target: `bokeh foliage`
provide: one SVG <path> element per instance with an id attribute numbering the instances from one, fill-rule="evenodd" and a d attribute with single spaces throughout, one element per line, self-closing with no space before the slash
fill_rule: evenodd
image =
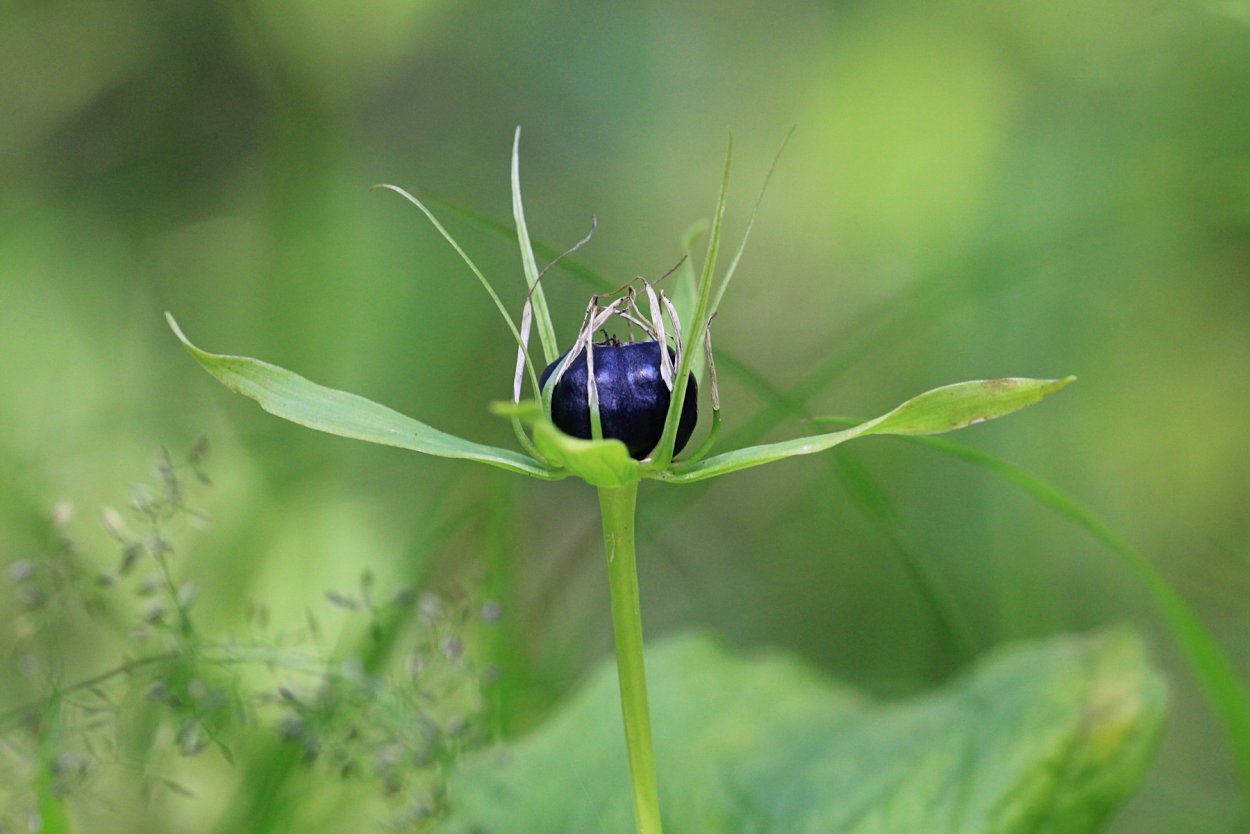
<path id="1" fill-rule="evenodd" d="M 953 379 L 1079 374 L 1082 382 L 1050 405 L 960 438 L 1036 472 L 1099 510 L 1191 600 L 1242 670 L 1250 666 L 1247 519 L 1250 328 L 1250 8 L 1244 3 L 1021 2 L 710 4 L 408 4 L 286 3 L 17 2 L 0 11 L 0 543 L 11 563 L 47 552 L 51 508 L 70 499 L 84 553 L 114 554 L 94 515 L 146 475 L 154 449 L 212 437 L 211 531 L 183 537 L 174 570 L 198 582 L 201 628 L 226 635 L 244 624 L 248 600 L 264 600 L 275 622 L 299 622 L 330 588 L 353 588 L 367 568 L 381 586 L 488 587 L 505 594 L 503 728 L 528 727 L 610 645 L 593 496 L 573 483 L 514 487 L 495 475 L 298 431 L 225 394 L 192 366 L 165 329 L 160 311 L 171 308 L 206 347 L 256 355 L 467 436 L 509 446 L 510 432 L 485 406 L 510 392 L 512 343 L 470 275 L 409 207 L 366 188 L 379 180 L 423 189 L 502 220 L 510 215 L 506 165 L 513 126 L 524 124 L 526 204 L 531 234 L 559 248 L 580 238 L 594 213 L 600 230 L 579 256 L 607 276 L 660 275 L 680 257 L 680 236 L 711 204 L 727 131 L 738 143 L 731 238 L 784 131 L 797 125 L 716 328 L 717 340 L 783 392 L 820 367 L 825 384 L 796 397 L 810 414 L 877 414 L 907 395 Z M 900 545 L 941 578 L 964 613 L 976 652 L 1002 641 L 1129 620 L 1144 630 L 1172 678 L 1174 709 L 1146 786 L 1111 830 L 1230 832 L 1247 821 L 1226 748 L 1135 578 L 1099 544 L 985 474 L 904 444 L 880 443 L 725 480 L 670 509 L 643 490 L 641 572 L 650 633 L 706 626 L 740 646 L 783 644 L 877 696 L 912 694 L 954 673 L 963 655 L 934 623 L 902 566 Z M 447 221 L 519 311 L 522 283 L 514 245 L 448 213 Z M 204 777 L 201 798 L 155 806 L 152 831 L 217 808 L 233 794 L 229 767 Z M 94 630 L 76 621 L 49 638 L 67 671 L 109 662 Z M 726 449 L 767 403 L 722 368 Z M 895 510 L 893 537 L 831 476 L 831 468 L 870 477 Z M 572 337 L 587 287 L 557 272 L 546 283 L 560 338 Z M 11 664 L 0 687 L 7 708 L 36 687 Z M 446 533 L 447 520 L 468 515 L 476 522 Z"/>

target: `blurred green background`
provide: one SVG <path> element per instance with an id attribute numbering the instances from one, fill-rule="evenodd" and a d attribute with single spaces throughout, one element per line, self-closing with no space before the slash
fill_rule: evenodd
<path id="1" fill-rule="evenodd" d="M 787 130 L 797 124 L 716 327 L 717 344 L 785 390 L 822 365 L 840 369 L 807 403 L 808 414 L 872 415 L 939 383 L 1004 375 L 1081 377 L 1062 397 L 957 438 L 1020 464 L 1084 500 L 1144 551 L 1194 606 L 1242 670 L 1250 666 L 1250 518 L 1245 497 L 1250 471 L 1250 3 L 1080 0 L 617 4 L 405 2 L 8 2 L 0 10 L 0 552 L 10 561 L 38 554 L 53 504 L 71 500 L 84 550 L 114 557 L 94 516 L 146 475 L 156 449 L 211 438 L 211 529 L 184 540 L 177 571 L 199 582 L 201 628 L 221 636 L 240 628 L 246 600 L 264 600 L 276 622 L 293 621 L 369 569 L 384 583 L 474 587 L 499 580 L 482 554 L 502 545 L 509 576 L 510 725 L 527 727 L 611 647 L 594 493 L 580 483 L 522 483 L 502 473 L 314 434 L 273 418 L 217 385 L 180 350 L 160 315 L 169 309 L 203 348 L 260 357 L 471 438 L 512 446 L 511 432 L 486 406 L 509 395 L 515 349 L 487 298 L 450 249 L 408 204 L 367 187 L 381 181 L 424 190 L 503 221 L 509 216 L 508 152 L 517 124 L 530 233 L 558 249 L 580 238 L 595 214 L 599 231 L 577 257 L 612 279 L 662 275 L 680 256 L 679 235 L 712 210 L 728 133 L 737 143 L 727 234 L 736 243 L 758 185 Z M 1248 825 L 1226 744 L 1139 582 L 1110 551 L 991 475 L 908 444 L 873 439 L 836 458 L 798 460 L 717 481 L 676 515 L 664 507 L 681 488 L 644 486 L 643 511 L 660 519 L 639 547 L 648 633 L 707 627 L 738 645 L 782 644 L 866 691 L 903 696 L 948 677 L 962 662 L 921 602 L 890 538 L 838 484 L 831 466 L 867 469 L 897 509 L 897 530 L 956 599 L 982 649 L 1006 640 L 1129 620 L 1145 631 L 1173 683 L 1174 711 L 1146 785 L 1113 825 L 1114 832 L 1232 832 Z M 518 311 L 523 283 L 515 245 L 443 209 L 444 220 Z M 572 338 L 588 288 L 560 271 L 545 280 L 560 337 Z M 728 438 L 767 404 L 724 368 L 720 385 Z M 424 548 L 434 518 L 469 512 L 472 530 Z M 61 650 L 91 657 L 96 633 L 84 628 L 60 633 Z M 29 686 L 8 661 L 0 686 L 10 707 Z M 152 812 L 152 830 L 188 815 L 175 804 Z M 788 418 L 770 438 L 812 430 Z M 211 781 L 194 803 L 217 803 Z"/>

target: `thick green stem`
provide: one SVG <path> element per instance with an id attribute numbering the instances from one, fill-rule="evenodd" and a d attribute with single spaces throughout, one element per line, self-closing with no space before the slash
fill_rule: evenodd
<path id="1" fill-rule="evenodd" d="M 636 828 L 638 834 L 662 834 L 645 674 L 640 601 L 635 556 L 635 514 L 637 482 L 625 486 L 599 489 L 599 495 L 609 576 L 612 612 L 623 718 L 633 791 Z"/>

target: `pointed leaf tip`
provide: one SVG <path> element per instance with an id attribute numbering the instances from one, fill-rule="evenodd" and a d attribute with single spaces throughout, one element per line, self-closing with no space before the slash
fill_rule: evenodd
<path id="1" fill-rule="evenodd" d="M 1034 404 L 1049 395 L 1055 393 L 1075 380 L 1074 375 L 1060 379 L 1003 378 L 962 382 L 933 389 L 907 401 L 878 420 L 867 433 L 909 435 L 936 434 L 963 428 L 1000 417 Z"/>
<path id="2" fill-rule="evenodd" d="M 186 345 L 187 340 L 179 325 L 171 312 L 165 310 L 164 315 L 168 325 L 177 338 Z"/>

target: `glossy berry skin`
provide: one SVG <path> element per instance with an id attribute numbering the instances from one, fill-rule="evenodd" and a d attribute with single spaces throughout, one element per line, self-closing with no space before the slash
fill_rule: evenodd
<path id="1" fill-rule="evenodd" d="M 661 376 L 659 344 L 655 341 L 621 344 L 610 343 L 593 346 L 595 375 L 603 437 L 624 441 L 632 458 L 641 460 L 651 453 L 661 437 L 671 395 Z M 554 389 L 552 400 L 552 422 L 567 434 L 584 439 L 592 437 L 587 395 L 587 363 L 585 351 L 571 364 Z M 687 444 L 697 421 L 697 382 L 691 373 L 688 383 L 675 441 L 674 455 Z M 563 359 L 562 355 L 544 370 L 539 385 L 544 385 Z M 670 357 L 674 356 L 673 350 L 668 348 Z"/>

